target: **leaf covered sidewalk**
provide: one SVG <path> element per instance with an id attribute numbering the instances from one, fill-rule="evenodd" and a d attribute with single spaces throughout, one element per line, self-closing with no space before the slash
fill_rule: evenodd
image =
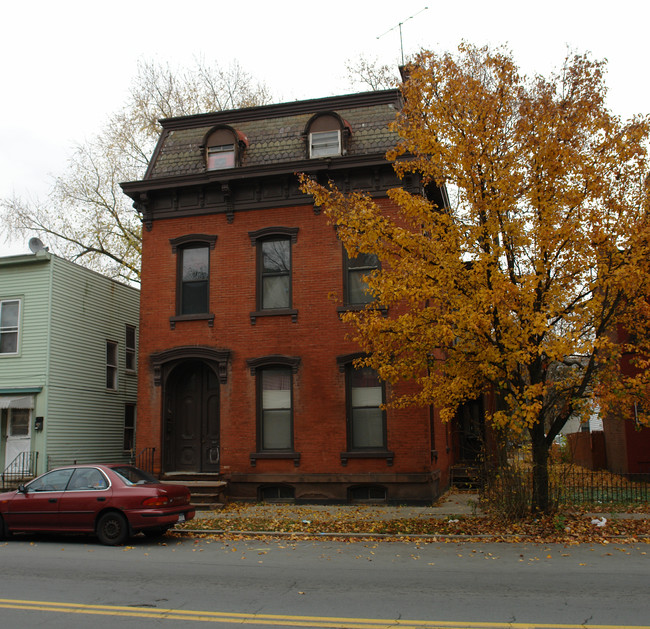
<path id="1" fill-rule="evenodd" d="M 573 544 L 582 543 L 639 542 L 650 543 L 650 507 L 644 512 L 574 511 L 561 511 L 554 515 L 511 522 L 482 513 L 478 507 L 478 498 L 475 494 L 449 493 L 436 505 L 424 507 L 372 505 L 321 505 L 299 506 L 291 504 L 253 504 L 233 503 L 219 511 L 199 512 L 195 519 L 176 528 L 175 532 L 233 537 L 278 536 L 302 539 L 344 538 L 350 540 L 377 538 L 399 541 L 414 538 L 431 541 L 445 541 L 478 540 L 512 542 L 526 541 Z"/>

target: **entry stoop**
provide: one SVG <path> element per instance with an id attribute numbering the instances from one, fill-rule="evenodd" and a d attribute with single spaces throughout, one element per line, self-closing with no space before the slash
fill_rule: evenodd
<path id="1" fill-rule="evenodd" d="M 450 485 L 454 488 L 464 490 L 478 490 L 480 486 L 480 468 L 471 464 L 465 464 L 462 463 L 451 466 L 450 471 Z"/>
<path id="2" fill-rule="evenodd" d="M 222 508 L 226 501 L 226 491 L 228 483 L 220 479 L 219 474 L 166 473 L 161 478 L 161 482 L 186 486 L 189 490 L 191 494 L 191 505 L 198 511 L 202 511 L 217 510 Z"/>

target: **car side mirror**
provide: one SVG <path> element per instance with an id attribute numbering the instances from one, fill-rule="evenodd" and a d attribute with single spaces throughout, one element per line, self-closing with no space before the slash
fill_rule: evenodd
<path id="1" fill-rule="evenodd" d="M 26 494 L 27 492 L 26 488 L 24 484 L 20 484 L 18 487 L 17 491 L 20 493 L 22 493 Z"/>

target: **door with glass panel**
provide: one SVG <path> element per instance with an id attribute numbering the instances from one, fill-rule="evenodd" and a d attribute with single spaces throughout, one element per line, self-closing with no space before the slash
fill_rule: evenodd
<path id="1" fill-rule="evenodd" d="M 27 453 L 29 453 L 31 441 L 30 428 L 31 410 L 26 408 L 10 408 L 5 411 L 7 414 L 7 435 L 5 447 L 5 467 L 12 465 L 11 472 L 27 477 L 30 471 Z"/>

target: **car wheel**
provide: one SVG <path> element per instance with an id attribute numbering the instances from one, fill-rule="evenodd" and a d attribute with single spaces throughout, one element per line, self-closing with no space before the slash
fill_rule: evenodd
<path id="1" fill-rule="evenodd" d="M 96 533 L 99 540 L 102 544 L 109 545 L 121 545 L 126 541 L 129 535 L 129 527 L 126 519 L 121 513 L 115 512 L 109 512 L 102 515 L 99 519 L 97 523 Z"/>
<path id="2" fill-rule="evenodd" d="M 144 535 L 149 538 L 157 538 L 162 536 L 166 534 L 170 527 L 163 526 L 158 528 L 148 529 L 143 531 Z"/>
<path id="3" fill-rule="evenodd" d="M 10 536 L 9 535 L 8 531 L 6 530 L 4 521 L 1 515 L 0 516 L 0 540 L 3 540 Z"/>

